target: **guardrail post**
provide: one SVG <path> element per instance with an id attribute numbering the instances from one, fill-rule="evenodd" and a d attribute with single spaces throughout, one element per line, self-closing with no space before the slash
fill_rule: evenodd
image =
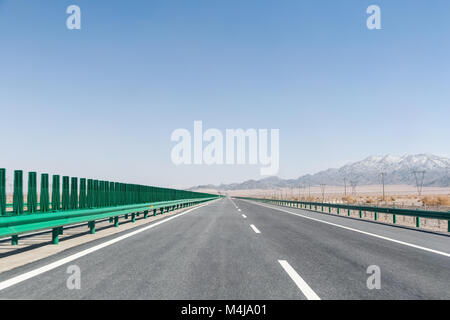
<path id="1" fill-rule="evenodd" d="M 51 207 L 53 212 L 54 211 L 60 210 L 60 176 L 58 175 L 53 175 L 52 182 L 52 205 Z"/>
<path id="2" fill-rule="evenodd" d="M 45 173 L 41 174 L 41 184 L 40 203 L 40 211 L 43 212 L 48 212 L 49 210 L 49 175 Z"/>
<path id="3" fill-rule="evenodd" d="M 18 245 L 19 237 L 18 235 L 13 235 L 11 238 L 11 245 L 15 246 Z"/>
<path id="4" fill-rule="evenodd" d="M 145 210 L 144 213 L 144 219 L 147 219 L 148 217 L 148 210 Z"/>
<path id="5" fill-rule="evenodd" d="M 396 216 L 394 213 L 393 218 L 393 224 L 396 224 L 397 221 Z"/>
<path id="6" fill-rule="evenodd" d="M 154 209 L 153 212 L 153 216 L 156 216 L 157 214 L 157 209 Z"/>
<path id="7" fill-rule="evenodd" d="M 416 217 L 416 227 L 419 228 L 420 228 L 420 217 Z"/>
<path id="8" fill-rule="evenodd" d="M 362 218 L 362 210 L 359 210 L 359 217 Z"/>
<path id="9" fill-rule="evenodd" d="M 352 210 L 348 209 L 348 216 L 351 216 L 351 211 Z"/>
<path id="10" fill-rule="evenodd" d="M 131 218 L 132 216 L 132 222 L 134 223 L 136 221 L 136 217 L 135 213 L 132 213 Z"/>
<path id="11" fill-rule="evenodd" d="M 37 211 L 37 176 L 36 172 L 29 172 L 28 177 L 28 184 L 27 205 L 27 210 L 29 213 L 33 213 Z"/>
<path id="12" fill-rule="evenodd" d="M 14 175 L 14 183 L 13 204 L 13 212 L 15 215 L 19 215 L 23 213 L 23 205 L 24 207 L 23 198 L 23 171 L 21 170 L 15 170 Z"/>
<path id="13" fill-rule="evenodd" d="M 56 245 L 59 243 L 59 228 L 57 227 L 58 228 L 53 228 L 52 231 L 52 242 L 55 246 Z"/>
<path id="14" fill-rule="evenodd" d="M 340 213 L 340 208 L 338 206 L 337 211 L 338 216 Z"/>
<path id="15" fill-rule="evenodd" d="M 69 189 L 69 177 L 67 176 L 63 176 L 62 193 L 62 210 L 68 210 L 70 207 L 70 203 L 69 205 L 70 200 Z"/>
<path id="16" fill-rule="evenodd" d="M 119 227 L 119 217 L 117 216 L 115 217 L 114 218 L 114 223 L 115 227 Z"/>
<path id="17" fill-rule="evenodd" d="M 374 220 L 377 221 L 378 219 L 378 212 L 375 212 L 374 215 Z"/>
<path id="18" fill-rule="evenodd" d="M 95 234 L 95 221 L 90 221 L 88 224 L 90 230 L 90 234 Z"/>
<path id="19" fill-rule="evenodd" d="M 6 169 L 2 168 L 0 170 L 0 215 L 5 215 L 6 213 Z"/>

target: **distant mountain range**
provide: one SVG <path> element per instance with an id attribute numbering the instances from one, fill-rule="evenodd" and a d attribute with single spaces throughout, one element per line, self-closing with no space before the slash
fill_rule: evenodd
<path id="1" fill-rule="evenodd" d="M 371 156 L 357 162 L 351 163 L 337 169 L 329 169 L 313 174 L 308 174 L 295 179 L 283 179 L 276 177 L 270 177 L 259 180 L 248 180 L 241 183 L 237 183 L 216 185 L 204 185 L 191 188 L 193 190 L 200 189 L 233 190 L 268 189 L 284 188 L 322 184 L 338 186 L 344 185 L 344 178 L 349 186 L 353 183 L 360 185 L 366 185 L 381 184 L 381 173 L 385 171 L 385 184 L 399 184 L 416 185 L 416 175 L 419 182 L 422 180 L 422 171 L 425 171 L 423 178 L 423 186 L 450 187 L 450 159 L 430 154 L 418 154 L 416 155 L 407 155 L 399 157 L 390 155 L 382 156 Z"/>

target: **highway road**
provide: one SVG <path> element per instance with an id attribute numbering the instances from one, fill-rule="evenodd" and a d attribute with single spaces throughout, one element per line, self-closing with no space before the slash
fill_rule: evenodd
<path id="1" fill-rule="evenodd" d="M 436 234 L 292 208 L 279 207 L 242 200 L 224 198 L 161 220 L 72 248 L 58 254 L 0 274 L 0 299 L 262 299 L 450 299 L 450 236 Z M 68 267 L 74 265 L 80 268 L 80 289 L 67 289 Z M 368 289 L 367 280 L 371 275 L 366 272 L 370 266 L 378 266 L 380 273 L 380 289 Z"/>

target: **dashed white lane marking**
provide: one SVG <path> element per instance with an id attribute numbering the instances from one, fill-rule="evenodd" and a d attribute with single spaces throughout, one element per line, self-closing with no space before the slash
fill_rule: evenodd
<path id="1" fill-rule="evenodd" d="M 411 247 L 429 252 L 441 255 L 446 257 L 450 257 L 450 253 L 443 252 L 436 250 L 420 246 L 406 242 L 390 238 L 375 234 L 363 231 L 358 229 L 352 228 L 322 220 L 310 217 L 278 208 L 270 207 L 272 206 L 263 205 L 258 203 L 252 202 L 257 205 L 276 210 L 284 212 L 301 217 L 307 219 L 319 222 L 337 227 L 351 231 L 357 232 L 366 235 L 385 240 L 393 242 L 399 244 Z"/>
<path id="2" fill-rule="evenodd" d="M 192 211 L 200 208 L 209 204 L 208 203 L 191 209 L 176 215 L 155 223 L 143 228 L 126 234 L 100 244 L 77 253 L 44 266 L 22 274 L 14 277 L 10 279 L 0 282 L 0 291 L 4 289 L 34 277 L 51 270 L 82 257 L 106 247 L 125 239 L 172 220 L 182 216 Z"/>
<path id="3" fill-rule="evenodd" d="M 252 223 L 250 226 L 253 230 L 254 232 L 258 234 L 261 233 Z"/>
<path id="4" fill-rule="evenodd" d="M 278 260 L 278 261 L 281 265 L 300 290 L 305 296 L 308 300 L 321 300 L 320 298 L 303 279 L 291 266 L 287 261 L 283 260 Z"/>
<path id="5" fill-rule="evenodd" d="M 241 209 L 238 209 L 239 212 L 241 212 Z"/>
<path id="6" fill-rule="evenodd" d="M 242 216 L 244 219 L 248 217 L 244 214 L 242 214 Z"/>

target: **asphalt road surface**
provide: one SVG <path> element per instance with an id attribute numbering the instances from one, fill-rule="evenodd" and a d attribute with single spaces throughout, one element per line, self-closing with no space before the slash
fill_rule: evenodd
<path id="1" fill-rule="evenodd" d="M 247 201 L 225 198 L 156 222 L 78 246 L 48 258 L 0 274 L 0 299 L 236 299 L 450 299 L 450 237 L 446 236 L 298 209 L 280 207 Z M 69 289 L 73 283 L 74 269 L 79 271 L 79 289 Z M 368 289 L 377 283 L 379 288 Z"/>

